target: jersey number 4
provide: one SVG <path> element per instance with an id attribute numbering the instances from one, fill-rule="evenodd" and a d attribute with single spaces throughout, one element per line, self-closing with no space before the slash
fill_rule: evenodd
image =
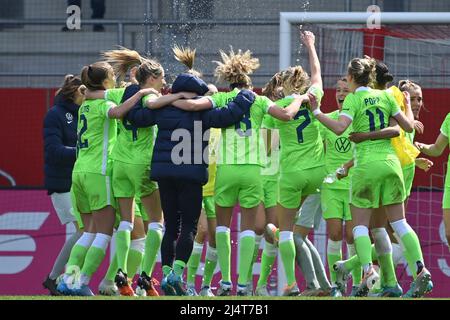
<path id="1" fill-rule="evenodd" d="M 138 137 L 138 128 L 135 127 L 128 122 L 128 120 L 124 119 L 123 122 L 124 127 L 128 130 L 130 131 L 131 129 L 132 133 L 132 139 L 133 141 L 137 141 Z"/>
<path id="2" fill-rule="evenodd" d="M 369 118 L 369 128 L 371 132 L 376 131 L 375 122 L 375 116 L 371 111 L 367 110 L 366 109 L 366 114 Z M 385 118 L 383 112 L 378 108 L 375 109 L 375 110 L 379 117 L 380 123 L 380 130 L 384 128 L 385 128 Z"/>
<path id="3" fill-rule="evenodd" d="M 86 132 L 87 128 L 87 120 L 84 114 L 81 114 L 80 117 L 80 124 L 82 124 L 82 126 L 78 134 L 78 148 L 80 149 L 87 148 L 88 146 L 88 139 L 82 139 L 82 135 Z"/>
<path id="4" fill-rule="evenodd" d="M 294 120 L 298 120 L 302 115 L 305 119 L 296 129 L 297 133 L 298 142 L 301 143 L 305 142 L 304 141 L 303 134 L 303 130 L 311 123 L 311 119 L 309 115 L 309 113 L 307 109 L 301 109 L 303 110 L 299 110 L 299 111 L 294 118 Z"/>

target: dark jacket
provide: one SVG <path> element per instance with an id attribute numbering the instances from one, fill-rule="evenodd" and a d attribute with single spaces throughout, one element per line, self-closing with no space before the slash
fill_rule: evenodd
<path id="1" fill-rule="evenodd" d="M 72 179 L 72 172 L 76 157 L 77 129 L 77 121 L 79 105 L 64 99 L 60 96 L 55 96 L 55 104 L 47 113 L 44 120 L 43 136 L 44 140 L 44 159 L 45 187 L 48 191 L 48 194 L 55 192 L 61 193 L 70 191 Z"/>
<path id="2" fill-rule="evenodd" d="M 204 136 L 205 131 L 212 127 L 219 128 L 224 128 L 239 122 L 250 109 L 255 97 L 251 91 L 242 90 L 235 99 L 225 107 L 195 112 L 189 112 L 170 106 L 155 110 L 151 110 L 138 103 L 127 115 L 128 121 L 137 127 L 145 127 L 157 124 L 158 130 L 151 165 L 151 179 L 157 181 L 163 179 L 183 179 L 205 184 L 208 179 L 207 164 L 203 156 L 205 149 L 208 145 L 208 137 Z M 195 92 L 200 96 L 205 94 L 208 89 L 205 83 L 200 79 L 189 74 L 182 74 L 177 77 L 172 87 L 172 93 L 183 91 Z"/>

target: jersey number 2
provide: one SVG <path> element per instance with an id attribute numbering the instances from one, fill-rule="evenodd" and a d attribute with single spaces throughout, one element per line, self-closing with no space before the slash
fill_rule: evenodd
<path id="1" fill-rule="evenodd" d="M 86 132 L 87 128 L 87 120 L 84 114 L 81 114 L 80 116 L 80 120 L 82 124 L 82 126 L 79 132 L 78 137 L 78 146 L 80 149 L 87 148 L 88 146 L 88 140 L 86 139 L 82 140 L 82 135 Z"/>

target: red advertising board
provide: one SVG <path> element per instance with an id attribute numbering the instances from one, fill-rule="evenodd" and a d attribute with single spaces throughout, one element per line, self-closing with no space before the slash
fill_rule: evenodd
<path id="1" fill-rule="evenodd" d="M 48 108 L 52 106 L 54 93 L 54 89 L 0 89 L 0 101 L 2 101 L 0 136 L 2 140 L 2 150 L 0 154 L 0 186 L 11 186 L 11 181 L 5 177 L 5 174 L 10 176 L 18 186 L 28 186 L 39 187 L 43 186 L 43 143 L 42 132 L 43 120 Z M 416 136 L 416 140 L 421 142 L 430 143 L 434 142 L 439 133 L 440 127 L 449 110 L 447 102 L 450 97 L 450 91 L 446 89 L 425 89 L 423 93 L 427 110 L 423 110 L 420 119 L 425 125 L 425 134 Z M 428 186 L 430 174 L 443 174 L 448 152 L 447 149 L 442 157 L 434 159 L 435 166 L 428 174 L 418 171 L 414 184 L 416 186 Z M 327 112 L 336 109 L 335 93 L 334 89 L 326 89 L 324 99 L 322 103 L 322 109 Z"/>
<path id="2" fill-rule="evenodd" d="M 40 284 L 52 268 L 53 263 L 66 238 L 66 228 L 61 226 L 46 191 L 38 190 L 20 191 L 0 190 L 0 295 L 32 295 L 47 294 Z M 422 245 L 425 261 L 432 274 L 434 283 L 433 297 L 450 297 L 450 253 L 445 241 L 445 235 L 443 227 L 441 203 L 443 193 L 435 192 L 416 192 L 412 194 L 408 209 L 408 220 L 418 234 Z M 234 284 L 237 280 L 237 269 L 238 207 L 232 227 L 232 272 Z M 324 261 L 326 261 L 326 246 L 324 228 L 320 228 L 311 238 L 315 244 Z M 100 280 L 104 275 L 108 265 L 109 255 L 107 255 L 102 265 L 91 281 L 91 286 L 95 293 Z M 411 279 L 403 265 L 397 267 L 399 281 L 404 289 L 408 290 Z M 277 266 L 275 265 L 268 288 L 275 293 L 278 287 Z M 155 269 L 155 277 L 161 280 L 161 270 L 159 262 Z M 254 268 L 254 279 L 256 282 L 259 272 L 258 262 Z M 220 275 L 217 271 L 213 281 L 213 287 L 217 286 Z M 304 281 L 298 272 L 298 284 L 304 289 Z M 198 273 L 202 273 L 201 266 Z"/>

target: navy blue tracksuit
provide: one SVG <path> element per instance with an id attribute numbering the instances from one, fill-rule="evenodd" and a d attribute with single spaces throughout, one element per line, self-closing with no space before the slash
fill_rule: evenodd
<path id="1" fill-rule="evenodd" d="M 158 132 L 154 148 L 151 166 L 151 180 L 158 181 L 166 229 L 161 248 L 162 264 L 171 266 L 174 259 L 174 244 L 176 240 L 176 259 L 187 263 L 191 253 L 195 236 L 198 219 L 201 211 L 202 195 L 202 187 L 208 180 L 207 164 L 203 158 L 203 152 L 208 146 L 208 142 L 202 139 L 204 132 L 211 127 L 222 128 L 238 123 L 249 110 L 254 100 L 254 95 L 251 91 L 243 90 L 236 98 L 225 107 L 196 112 L 189 112 L 170 106 L 155 110 L 151 110 L 138 104 L 128 113 L 127 118 L 130 123 L 137 127 L 144 127 L 154 125 L 158 125 Z M 201 80 L 189 74 L 182 74 L 177 77 L 172 87 L 172 92 L 188 91 L 203 95 L 208 91 L 206 84 Z M 180 141 L 191 146 L 178 152 Z M 192 138 L 187 141 L 180 139 L 176 139 L 177 134 Z M 202 141 L 195 141 L 194 137 L 196 133 Z M 181 219 L 181 233 L 178 225 Z"/>
<path id="2" fill-rule="evenodd" d="M 49 195 L 53 193 L 64 193 L 70 191 L 72 179 L 72 172 L 76 157 L 77 129 L 77 121 L 79 105 L 65 99 L 58 95 L 55 99 L 55 104 L 47 113 L 44 120 L 43 132 L 44 144 L 44 161 L 45 187 L 48 191 Z"/>

